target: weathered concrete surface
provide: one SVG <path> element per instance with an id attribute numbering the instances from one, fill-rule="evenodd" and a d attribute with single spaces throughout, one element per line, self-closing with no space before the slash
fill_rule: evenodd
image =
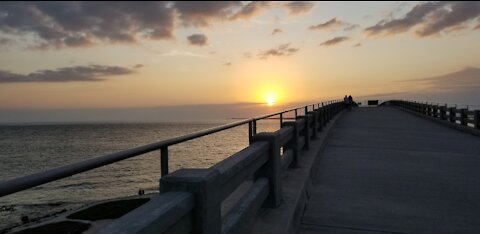
<path id="1" fill-rule="evenodd" d="M 251 233 L 272 234 L 283 234 L 296 232 L 300 224 L 301 215 L 303 214 L 307 197 L 307 191 L 311 184 L 312 174 L 316 171 L 315 167 L 317 164 L 318 155 L 325 145 L 326 140 L 329 136 L 330 130 L 334 125 L 336 121 L 343 113 L 339 113 L 338 115 L 332 118 L 328 124 L 324 127 L 322 131 L 317 134 L 317 138 L 311 140 L 310 151 L 300 150 L 298 164 L 292 168 L 290 168 L 283 173 L 282 184 L 282 201 L 279 207 L 272 209 L 268 208 L 262 209 L 258 212 L 255 223 L 253 226 Z"/>
<path id="2" fill-rule="evenodd" d="M 309 198 L 301 223 L 299 233 L 480 233 L 480 138 L 472 135 L 461 132 L 389 107 L 357 108 L 341 117 L 332 132 L 318 165 L 318 171 L 313 179 L 313 185 L 309 192 Z"/>

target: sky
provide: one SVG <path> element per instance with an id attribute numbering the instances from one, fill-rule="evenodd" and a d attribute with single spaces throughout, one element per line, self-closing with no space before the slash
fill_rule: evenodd
<path id="1" fill-rule="evenodd" d="M 480 104 L 480 2 L 144 2 L 1 2 L 0 7 L 0 122 L 103 121 L 165 120 L 199 116 L 213 117 L 203 112 L 208 110 L 224 117 L 246 116 L 277 110 L 300 103 L 314 103 L 331 99 L 340 99 L 347 93 L 358 99 L 407 99 L 464 104 Z M 180 112 L 177 116 L 165 112 Z"/>

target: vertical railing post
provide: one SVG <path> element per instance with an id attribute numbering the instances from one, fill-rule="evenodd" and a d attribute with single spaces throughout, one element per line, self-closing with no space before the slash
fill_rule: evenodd
<path id="1" fill-rule="evenodd" d="M 283 127 L 283 113 L 280 113 L 280 128 Z"/>
<path id="2" fill-rule="evenodd" d="M 183 191 L 190 192 L 194 195 L 195 205 L 192 216 L 192 233 L 209 234 L 217 234 L 221 233 L 221 228 L 222 224 L 221 219 L 221 204 L 219 188 L 221 179 L 217 170 L 203 169 L 180 169 L 160 179 L 160 193 L 163 193 L 171 191 Z"/>
<path id="3" fill-rule="evenodd" d="M 440 106 L 440 119 L 442 120 L 446 120 L 446 107 L 444 106 Z"/>
<path id="4" fill-rule="evenodd" d="M 456 108 L 452 107 L 450 107 L 449 110 L 449 122 L 454 123 L 456 122 Z"/>
<path id="5" fill-rule="evenodd" d="M 249 144 L 250 144 L 254 143 L 252 142 L 253 138 L 253 121 L 249 121 L 251 122 L 248 122 L 248 132 L 249 140 Z"/>
<path id="6" fill-rule="evenodd" d="M 317 138 L 318 126 L 318 112 L 316 111 L 312 111 L 307 113 L 309 114 L 307 115 L 311 116 L 312 120 L 311 128 L 312 132 L 312 137 L 313 139 Z"/>
<path id="7" fill-rule="evenodd" d="M 318 112 L 314 111 L 311 111 L 307 113 L 307 117 L 308 115 L 311 120 L 312 118 L 312 122 L 310 125 L 309 123 L 310 131 L 312 131 L 312 139 L 313 139 L 317 138 L 318 120 Z"/>
<path id="8" fill-rule="evenodd" d="M 476 129 L 480 129 L 480 110 L 475 110 L 474 113 L 474 128 Z"/>
<path id="9" fill-rule="evenodd" d="M 322 110 L 319 106 L 315 112 L 317 113 L 317 131 L 321 131 L 323 126 L 323 121 Z"/>
<path id="10" fill-rule="evenodd" d="M 328 123 L 330 120 L 331 108 L 330 104 L 328 104 L 325 106 L 326 112 L 326 122 Z"/>
<path id="11" fill-rule="evenodd" d="M 462 108 L 460 113 L 461 115 L 460 119 L 461 117 L 460 123 L 461 125 L 465 125 L 466 127 L 467 123 L 468 116 L 467 111 L 469 111 L 465 108 Z"/>
<path id="12" fill-rule="evenodd" d="M 297 167 L 299 158 L 300 151 L 299 144 L 299 136 L 300 138 L 299 126 L 298 121 L 289 121 L 284 123 L 285 127 L 289 126 L 293 127 L 293 130 L 292 137 L 289 142 L 286 143 L 284 151 L 286 149 L 292 149 L 293 153 L 293 159 L 291 164 L 290 165 L 291 168 Z"/>
<path id="13" fill-rule="evenodd" d="M 160 151 L 161 157 L 160 164 L 161 162 L 161 178 L 169 173 L 169 169 L 168 160 L 169 162 L 168 155 L 168 148 L 167 146 L 163 146 Z"/>
<path id="14" fill-rule="evenodd" d="M 303 149 L 304 150 L 308 150 L 310 145 L 310 140 L 309 133 L 310 129 L 309 128 L 310 126 L 309 121 L 311 117 L 310 115 L 303 115 L 305 116 L 300 116 L 296 118 L 296 120 L 303 119 L 304 121 L 304 125 L 303 129 L 300 133 L 300 135 L 304 136 L 305 143 Z"/>
<path id="15" fill-rule="evenodd" d="M 279 206 L 281 202 L 282 198 L 281 183 L 281 170 L 282 172 L 280 153 L 280 138 L 278 134 L 274 133 L 267 133 L 263 132 L 254 136 L 254 142 L 264 141 L 268 142 L 269 146 L 269 156 L 266 167 L 264 172 L 266 177 L 269 179 L 269 193 L 267 198 L 265 202 L 265 206 L 270 208 L 274 208 Z"/>

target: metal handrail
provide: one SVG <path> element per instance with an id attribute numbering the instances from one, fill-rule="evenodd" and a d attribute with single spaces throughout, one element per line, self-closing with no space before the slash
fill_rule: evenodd
<path id="1" fill-rule="evenodd" d="M 335 103 L 339 100 L 331 101 L 308 105 L 258 117 L 235 122 L 215 127 L 172 138 L 149 144 L 109 154 L 58 167 L 28 175 L 23 176 L 0 182 L 0 197 L 28 189 L 40 185 L 67 177 L 130 158 L 157 150 L 161 150 L 161 172 L 162 176 L 168 174 L 168 148 L 169 146 L 181 143 L 218 132 L 236 127 L 245 124 L 249 123 L 249 138 L 256 134 L 256 121 L 266 119 L 280 114 L 280 123 L 282 126 L 282 115 L 289 112 L 296 111 L 300 109 L 305 109 L 306 114 L 310 105 L 314 111 L 316 104 L 318 109 L 322 107 Z"/>

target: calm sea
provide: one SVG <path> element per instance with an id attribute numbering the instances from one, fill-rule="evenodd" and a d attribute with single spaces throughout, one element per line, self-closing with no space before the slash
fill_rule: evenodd
<path id="1" fill-rule="evenodd" d="M 66 124 L 7 126 L 0 126 L 0 180 L 4 180 L 91 158 L 208 128 L 227 123 L 232 121 L 218 121 L 214 122 L 190 123 L 95 124 Z M 64 210 L 76 208 L 96 201 L 118 197 L 122 197 L 137 194 L 139 189 L 143 189 L 148 193 L 158 191 L 160 168 L 159 151 L 146 154 L 41 186 L 0 198 L 0 230 L 20 223 L 21 216 L 27 215 L 30 219 L 44 216 Z M 207 168 L 238 151 L 248 146 L 248 127 L 244 125 L 222 132 L 169 147 L 170 171 L 187 167 Z M 278 129 L 278 121 L 267 120 L 258 122 L 258 131 L 273 131 Z"/>

